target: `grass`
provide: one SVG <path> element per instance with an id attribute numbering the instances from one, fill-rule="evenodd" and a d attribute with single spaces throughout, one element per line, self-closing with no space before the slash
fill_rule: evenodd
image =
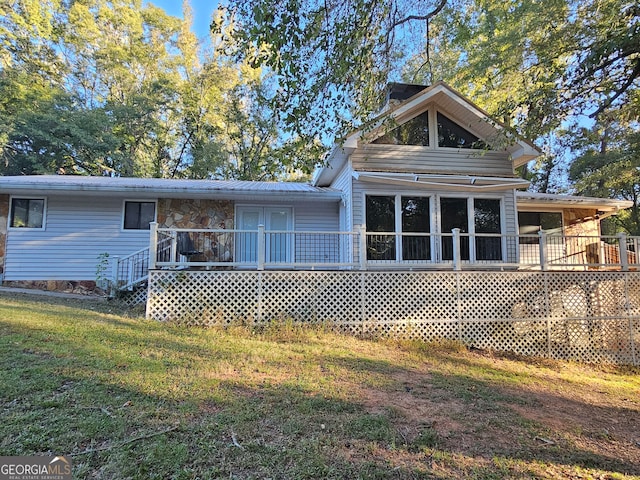
<path id="1" fill-rule="evenodd" d="M 495 355 L 490 352 L 468 351 L 460 345 L 362 340 L 278 321 L 258 333 L 244 327 L 205 330 L 146 321 L 118 309 L 117 305 L 0 294 L 0 455 L 62 454 L 72 456 L 74 478 L 191 479 L 227 478 L 330 479 L 619 479 L 640 478 L 640 368 L 597 366 Z"/>

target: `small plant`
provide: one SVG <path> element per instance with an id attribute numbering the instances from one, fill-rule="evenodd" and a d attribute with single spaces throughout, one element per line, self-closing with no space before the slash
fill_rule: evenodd
<path id="1" fill-rule="evenodd" d="M 96 266 L 96 285 L 100 288 L 106 291 L 109 289 L 110 283 L 110 279 L 108 275 L 109 265 L 109 252 L 103 252 L 97 256 L 98 262 Z"/>

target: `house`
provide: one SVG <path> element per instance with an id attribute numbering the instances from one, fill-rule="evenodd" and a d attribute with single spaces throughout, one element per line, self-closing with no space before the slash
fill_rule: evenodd
<path id="1" fill-rule="evenodd" d="M 625 201 L 539 194 L 520 191 L 529 185 L 513 171 L 541 153 L 530 142 L 510 136 L 505 128 L 443 82 L 430 86 L 394 85 L 386 110 L 368 126 L 347 136 L 315 173 L 310 184 L 294 183 L 89 177 L 63 175 L 0 177 L 0 270 L 4 284 L 38 286 L 51 289 L 91 289 L 96 281 L 111 278 L 128 287 L 145 280 L 148 268 L 182 268 L 194 266 L 210 269 L 377 269 L 544 268 L 555 264 L 562 268 L 612 266 L 624 268 L 637 262 L 638 239 L 600 239 L 599 220 L 631 205 Z M 613 261 L 610 246 L 619 253 Z"/>

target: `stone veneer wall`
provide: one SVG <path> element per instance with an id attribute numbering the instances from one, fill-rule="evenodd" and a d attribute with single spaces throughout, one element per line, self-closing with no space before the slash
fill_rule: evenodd
<path id="1" fill-rule="evenodd" d="M 564 209 L 564 220 L 566 229 L 565 231 L 567 235 L 600 236 L 599 220 L 595 218 L 597 213 L 595 209 Z"/>
<path id="2" fill-rule="evenodd" d="M 191 228 L 198 229 L 202 228 L 211 229 L 233 229 L 234 223 L 234 206 L 233 202 L 224 200 L 205 200 L 183 199 L 160 199 L 158 202 L 158 215 L 157 213 L 158 226 L 162 228 Z"/>
<path id="3" fill-rule="evenodd" d="M 158 227 L 163 228 L 180 228 L 221 230 L 234 228 L 234 205 L 232 201 L 224 200 L 160 199 L 158 203 Z M 192 232 L 191 236 L 197 250 L 203 254 L 190 257 L 195 261 L 206 261 L 227 262 L 233 260 L 234 244 L 234 234 L 218 233 L 213 234 Z"/>

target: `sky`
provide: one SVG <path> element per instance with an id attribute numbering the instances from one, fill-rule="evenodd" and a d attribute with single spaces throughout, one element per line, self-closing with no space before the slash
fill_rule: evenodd
<path id="1" fill-rule="evenodd" d="M 209 27 L 211 16 L 218 3 L 217 0 L 189 0 L 193 11 L 193 29 L 198 38 L 202 38 L 208 36 Z M 145 3 L 153 4 L 165 10 L 170 15 L 182 18 L 182 0 L 147 0 Z"/>

